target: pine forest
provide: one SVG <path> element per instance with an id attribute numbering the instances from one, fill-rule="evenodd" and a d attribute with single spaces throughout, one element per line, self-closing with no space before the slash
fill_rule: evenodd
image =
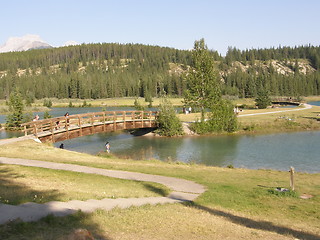
<path id="1" fill-rule="evenodd" d="M 191 51 L 155 46 L 132 44 L 105 43 L 103 44 L 85 44 L 74 46 L 5 53 L 0 53 L 0 99 L 7 99 L 12 91 L 18 88 L 24 97 L 40 99 L 45 98 L 69 98 L 92 99 L 119 97 L 158 97 L 164 94 L 171 96 L 182 96 L 187 87 L 185 79 L 185 75 L 192 64 L 192 58 Z M 264 49 L 239 50 L 230 46 L 224 58 L 217 51 L 210 51 L 216 72 L 219 76 L 223 95 L 236 96 L 241 98 L 248 97 L 256 97 L 258 92 L 262 89 L 266 90 L 273 96 L 301 96 L 320 95 L 320 47 L 309 46 L 283 47 Z"/>

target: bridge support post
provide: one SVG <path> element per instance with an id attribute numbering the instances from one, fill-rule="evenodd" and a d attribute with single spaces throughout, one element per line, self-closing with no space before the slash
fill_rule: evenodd
<path id="1" fill-rule="evenodd" d="M 116 112 L 113 112 L 113 116 L 114 114 L 113 119 L 113 129 L 115 132 L 117 128 L 116 123 L 117 117 Z"/>
<path id="2" fill-rule="evenodd" d="M 135 128 L 135 124 L 136 126 L 135 121 L 135 112 L 132 112 L 132 118 L 133 124 L 133 128 Z"/>
<path id="3" fill-rule="evenodd" d="M 78 116 L 78 120 L 79 130 L 79 135 L 82 136 L 82 129 L 81 120 L 80 116 Z"/>
<path id="4" fill-rule="evenodd" d="M 92 113 L 91 116 L 91 126 L 92 124 L 91 129 L 92 134 L 96 133 L 95 132 L 94 127 L 94 117 Z"/>
<path id="5" fill-rule="evenodd" d="M 52 121 L 51 119 L 50 124 L 51 137 L 51 141 L 54 143 L 54 130 Z"/>
<path id="6" fill-rule="evenodd" d="M 152 123 L 151 122 L 152 112 L 150 110 L 148 114 L 149 120 L 149 127 L 153 126 L 151 125 Z"/>

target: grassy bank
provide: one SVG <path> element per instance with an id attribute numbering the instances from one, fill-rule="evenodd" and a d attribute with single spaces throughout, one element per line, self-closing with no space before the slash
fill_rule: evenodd
<path id="1" fill-rule="evenodd" d="M 0 156 L 17 157 L 67 163 L 72 163 L 109 169 L 117 169 L 177 177 L 191 180 L 206 186 L 207 191 L 203 194 L 192 204 L 183 205 L 179 204 L 140 207 L 123 210 L 115 209 L 109 212 L 97 211 L 91 214 L 78 214 L 63 218 L 48 217 L 36 223 L 21 224 L 17 223 L 0 227 L 0 235 L 9 237 L 5 239 L 21 239 L 21 234 L 31 239 L 56 239 L 67 235 L 75 228 L 85 228 L 89 230 L 99 239 L 219 239 L 230 238 L 255 239 L 259 238 L 268 239 L 317 239 L 320 235 L 319 221 L 320 217 L 320 174 L 314 174 L 296 173 L 296 194 L 282 195 L 275 191 L 275 187 L 282 187 L 289 188 L 289 173 L 280 171 L 236 169 L 209 167 L 198 165 L 191 165 L 153 161 L 135 161 L 93 156 L 54 148 L 49 145 L 26 141 L 0 147 Z M 39 182 L 46 178 L 48 183 L 52 180 L 51 176 L 55 171 L 39 176 Z M 106 177 L 106 184 L 110 184 L 110 189 L 125 185 L 112 182 Z M 312 199 L 300 199 L 299 195 L 305 193 L 313 195 Z M 90 183 L 94 186 L 100 184 L 99 179 L 90 179 Z M 64 192 L 58 188 L 56 193 L 68 196 L 68 191 Z M 37 184 L 31 184 L 27 187 L 32 192 Z M 65 175 L 65 179 L 73 177 L 63 171 L 59 174 Z M 20 167 L 13 167 L 17 175 L 21 171 Z M 0 166 L 4 169 L 12 166 Z M 14 173 L 8 176 L 14 179 Z M 51 238 L 44 238 L 49 234 Z M 142 196 L 147 193 L 138 193 Z M 24 181 L 28 181 L 28 176 Z"/>
<path id="2" fill-rule="evenodd" d="M 282 112 L 288 110 L 293 110 L 293 108 L 280 108 L 258 109 L 251 109 L 245 110 L 239 113 L 238 121 L 239 123 L 239 130 L 236 132 L 241 134 L 246 133 L 263 133 L 280 132 L 297 131 L 316 130 L 320 130 L 320 117 L 318 116 L 320 113 L 320 106 L 314 106 L 310 109 L 298 107 L 299 111 Z M 180 114 L 178 115 L 181 121 L 190 122 L 195 120 L 200 119 L 200 113 L 194 113 L 190 114 Z M 256 115 L 248 115 L 250 114 L 258 114 Z"/>
<path id="3" fill-rule="evenodd" d="M 85 101 L 87 105 L 94 107 L 112 107 L 129 106 L 133 107 L 134 105 L 135 100 L 137 99 L 141 105 L 148 106 L 150 102 L 146 102 L 144 98 L 125 97 L 123 98 L 118 98 L 96 99 L 51 99 L 52 103 L 52 107 L 68 107 L 70 103 L 71 102 L 74 107 L 81 107 Z M 182 104 L 182 98 L 170 98 L 171 103 L 176 106 L 181 106 Z M 162 98 L 153 98 L 152 101 L 152 105 L 155 106 L 159 106 L 161 99 Z M 34 104 L 32 105 L 37 106 L 42 106 L 43 104 L 43 100 L 36 100 Z"/>

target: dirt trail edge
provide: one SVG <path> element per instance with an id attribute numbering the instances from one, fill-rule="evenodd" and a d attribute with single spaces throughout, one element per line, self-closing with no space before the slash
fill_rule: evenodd
<path id="1" fill-rule="evenodd" d="M 67 202 L 62 202 L 54 201 L 43 204 L 32 203 L 30 202 L 15 206 L 6 204 L 0 204 L 0 225 L 17 219 L 24 221 L 36 221 L 52 213 L 55 216 L 65 216 L 74 213 L 79 210 L 86 212 L 91 212 L 98 209 L 110 210 L 115 207 L 126 208 L 133 206 L 139 206 L 147 204 L 153 204 L 178 203 L 188 201 L 192 201 L 205 191 L 205 187 L 201 185 L 191 181 L 170 177 L 132 172 L 124 171 L 102 169 L 76 165 L 32 160 L 0 157 L 0 164 L 7 164 L 27 166 L 70 171 L 85 173 L 96 174 L 116 178 L 138 181 L 143 181 L 159 183 L 165 185 L 174 191 L 167 197 L 130 198 L 111 199 L 107 198 L 99 200 L 92 199 L 84 201 L 74 200 Z"/>

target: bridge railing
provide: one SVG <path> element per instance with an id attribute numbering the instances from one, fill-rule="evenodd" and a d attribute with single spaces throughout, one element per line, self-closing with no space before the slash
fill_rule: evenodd
<path id="1" fill-rule="evenodd" d="M 48 132 L 52 133 L 61 131 L 61 129 L 66 130 L 77 128 L 81 128 L 101 124 L 109 124 L 118 122 L 139 121 L 153 121 L 157 119 L 158 112 L 152 111 L 106 111 L 102 112 L 96 112 L 81 114 L 77 114 L 66 117 L 65 116 L 33 121 L 22 124 L 24 131 L 25 135 L 33 134 L 38 137 L 42 133 Z"/>

